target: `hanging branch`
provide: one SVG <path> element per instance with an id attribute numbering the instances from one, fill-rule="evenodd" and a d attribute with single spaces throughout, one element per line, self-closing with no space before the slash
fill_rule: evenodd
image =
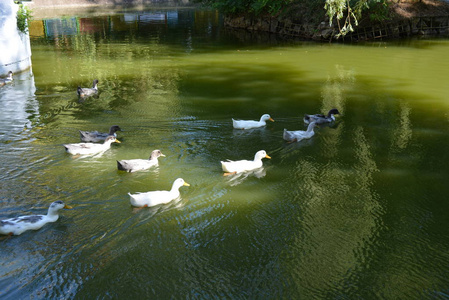
<path id="1" fill-rule="evenodd" d="M 339 32 L 335 37 L 338 38 L 345 35 L 350 32 L 354 32 L 353 24 L 358 27 L 358 22 L 357 17 L 350 5 L 349 0 L 326 0 L 325 7 L 326 13 L 329 18 L 330 27 L 332 26 L 333 20 L 335 16 L 338 26 Z M 368 7 L 367 6 L 367 1 L 359 1 L 364 3 L 356 7 L 361 8 L 364 6 Z M 357 9 L 357 15 L 360 15 L 361 10 L 362 9 Z M 339 22 L 345 16 L 346 16 L 343 23 Z"/>

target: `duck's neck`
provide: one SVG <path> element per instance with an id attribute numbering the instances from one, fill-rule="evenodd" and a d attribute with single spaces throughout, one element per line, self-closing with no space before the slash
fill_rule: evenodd
<path id="1" fill-rule="evenodd" d="M 180 186 L 176 184 L 173 184 L 170 192 L 179 192 L 179 190 Z"/>
<path id="2" fill-rule="evenodd" d="M 308 133 L 312 132 L 315 125 L 316 124 L 312 122 L 312 123 L 309 124 L 307 129 L 307 133 Z"/>
<path id="3" fill-rule="evenodd" d="M 47 217 L 52 218 L 58 218 L 59 216 L 58 212 L 57 210 L 53 210 L 49 209 L 47 215 Z"/>
<path id="4" fill-rule="evenodd" d="M 258 155 L 255 156 L 253 161 L 256 162 L 261 162 L 264 157 L 262 156 L 256 156 Z"/>
<path id="5" fill-rule="evenodd" d="M 105 141 L 103 144 L 103 145 L 105 148 L 109 148 L 111 145 L 113 141 L 109 140 L 110 141 Z"/>

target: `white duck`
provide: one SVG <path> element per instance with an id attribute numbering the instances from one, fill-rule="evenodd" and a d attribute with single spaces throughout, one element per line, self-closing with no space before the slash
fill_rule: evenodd
<path id="1" fill-rule="evenodd" d="M 83 155 L 94 154 L 102 152 L 108 150 L 113 142 L 120 143 L 114 136 L 108 136 L 104 142 L 103 144 L 89 143 L 64 144 L 63 147 L 64 146 L 67 152 L 73 155 L 78 155 L 76 154 Z"/>
<path id="2" fill-rule="evenodd" d="M 222 168 L 224 172 L 227 172 L 223 175 L 228 175 L 242 172 L 247 171 L 249 171 L 262 167 L 263 163 L 262 164 L 262 159 L 265 158 L 271 159 L 271 157 L 267 155 L 266 151 L 262 150 L 260 150 L 255 154 L 254 159 L 253 161 L 248 160 L 230 161 L 232 160 L 225 161 L 221 161 Z"/>
<path id="3" fill-rule="evenodd" d="M 259 121 L 249 120 L 238 120 L 232 119 L 233 123 L 233 127 L 236 129 L 249 129 L 261 127 L 265 126 L 267 120 L 274 122 L 274 121 L 270 116 L 269 114 L 265 114 L 263 115 L 262 115 Z"/>
<path id="4" fill-rule="evenodd" d="M 140 170 L 145 170 L 155 166 L 158 166 L 158 157 L 165 157 L 165 155 L 159 150 L 153 150 L 150 157 L 148 160 L 144 159 L 139 159 L 125 160 L 117 161 L 117 166 L 119 170 L 121 170 L 129 172 L 134 172 Z"/>
<path id="5" fill-rule="evenodd" d="M 335 121 L 335 119 L 334 115 L 339 114 L 339 113 L 338 109 L 334 108 L 329 111 L 327 116 L 326 116 L 322 114 L 316 114 L 312 115 L 306 114 L 304 116 L 304 121 L 307 125 L 308 124 L 311 122 L 315 122 L 318 124 L 329 123 Z"/>
<path id="6" fill-rule="evenodd" d="M 177 178 L 174 182 L 170 191 L 153 191 L 142 193 L 133 194 L 129 193 L 131 205 L 137 207 L 149 207 L 154 206 L 160 204 L 164 204 L 176 199 L 180 196 L 179 188 L 183 186 L 191 186 L 181 178 Z"/>
<path id="7" fill-rule="evenodd" d="M 84 98 L 95 95 L 98 93 L 98 88 L 97 86 L 99 81 L 96 78 L 94 81 L 93 79 L 93 84 L 92 88 L 81 88 L 79 85 L 77 88 L 77 93 L 79 97 Z"/>
<path id="8" fill-rule="evenodd" d="M 58 220 L 59 216 L 58 211 L 64 208 L 67 209 L 73 208 L 65 204 L 60 200 L 52 203 L 49 208 L 47 215 L 33 215 L 21 216 L 4 220 L 0 220 L 0 234 L 5 235 L 19 235 L 25 231 L 30 230 L 35 230 L 39 229 L 49 222 L 54 222 Z"/>
<path id="9" fill-rule="evenodd" d="M 81 141 L 86 142 L 94 142 L 98 143 L 99 142 L 103 142 L 108 136 L 112 135 L 116 137 L 117 137 L 116 133 L 117 131 L 121 131 L 121 129 L 118 125 L 114 125 L 110 127 L 109 133 L 104 133 L 96 131 L 83 131 L 79 130 L 80 134 Z"/>
<path id="10" fill-rule="evenodd" d="M 315 122 L 311 122 L 308 126 L 307 130 L 305 131 L 301 130 L 295 131 L 289 131 L 285 128 L 283 134 L 283 139 L 289 142 L 298 142 L 304 139 L 308 139 L 312 137 L 315 133 L 313 129 L 318 124 Z"/>

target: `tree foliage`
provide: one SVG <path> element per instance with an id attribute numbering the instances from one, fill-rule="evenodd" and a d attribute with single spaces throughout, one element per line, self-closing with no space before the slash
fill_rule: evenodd
<path id="1" fill-rule="evenodd" d="M 257 15 L 263 13 L 276 14 L 280 12 L 283 8 L 287 6 L 295 0 L 194 0 L 194 2 L 201 3 L 210 7 L 218 10 L 221 12 L 229 14 L 247 13 Z"/>
<path id="2" fill-rule="evenodd" d="M 362 12 L 370 8 L 370 6 L 380 3 L 384 6 L 386 6 L 386 0 L 356 0 L 352 1 L 348 0 L 325 0 L 325 7 L 326 14 L 329 18 L 329 20 L 331 26 L 335 18 L 338 25 L 339 31 L 337 37 L 346 35 L 348 33 L 354 31 L 354 26 L 358 26 L 358 21 L 362 15 Z M 373 11 L 373 14 L 372 18 L 379 20 L 385 19 L 387 17 L 381 13 L 386 13 L 386 11 Z"/>
<path id="3" fill-rule="evenodd" d="M 360 19 L 363 11 L 369 9 L 373 6 L 378 7 L 379 2 L 381 8 L 385 8 L 389 0 L 312 0 L 315 2 L 323 1 L 323 16 L 328 15 L 330 25 L 337 23 L 339 31 L 337 37 L 345 35 L 354 30 L 354 27 L 358 25 Z M 195 2 L 203 4 L 218 10 L 223 13 L 228 14 L 241 14 L 241 13 L 257 15 L 262 13 L 276 15 L 292 6 L 310 5 L 310 2 L 305 3 L 306 0 L 194 0 Z M 378 9 L 372 11 L 371 19 L 382 20 L 387 18 L 385 9 Z"/>

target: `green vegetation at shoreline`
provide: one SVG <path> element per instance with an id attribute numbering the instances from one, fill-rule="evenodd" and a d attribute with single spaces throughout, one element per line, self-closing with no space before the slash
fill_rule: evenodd
<path id="1" fill-rule="evenodd" d="M 194 2 L 200 3 L 208 6 L 218 10 L 223 13 L 228 14 L 237 14 L 244 13 L 255 14 L 255 15 L 268 13 L 274 15 L 279 13 L 295 1 L 289 0 L 235 0 L 237 1 L 229 0 L 194 0 Z"/>

